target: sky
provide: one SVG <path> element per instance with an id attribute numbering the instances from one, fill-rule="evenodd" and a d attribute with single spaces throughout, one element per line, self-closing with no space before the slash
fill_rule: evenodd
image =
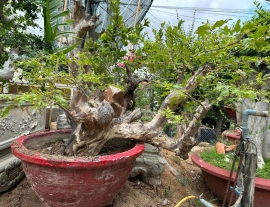
<path id="1" fill-rule="evenodd" d="M 242 20 L 248 19 L 254 15 L 254 11 L 255 7 L 253 0 L 154 0 L 152 6 L 149 10 L 145 17 L 150 20 L 150 28 L 146 29 L 150 37 L 152 36 L 152 28 L 159 29 L 160 23 L 165 21 L 173 25 L 177 24 L 177 13 L 179 18 L 185 20 L 184 27 L 188 31 L 193 21 L 194 12 L 196 8 L 195 21 L 195 28 L 197 28 L 202 22 L 206 22 L 208 20 L 212 22 L 222 19 L 232 19 L 232 23 L 240 18 Z M 258 0 L 265 8 L 270 9 L 270 4 L 263 0 Z M 37 22 L 42 28 L 43 22 L 42 17 L 37 20 Z M 37 34 L 42 35 L 42 31 L 36 28 L 33 32 Z M 136 0 L 130 0 L 130 2 L 136 2 Z M 143 2 L 143 0 L 140 1 Z"/>
<path id="2" fill-rule="evenodd" d="M 160 23 L 165 21 L 173 25 L 177 23 L 177 12 L 180 19 L 185 20 L 184 27 L 187 31 L 189 29 L 192 23 L 195 9 L 196 9 L 195 19 L 195 28 L 208 20 L 212 22 L 223 19 L 232 19 L 232 23 L 240 19 L 243 21 L 249 18 L 255 14 L 254 11 L 256 8 L 252 0 L 154 0 L 152 6 L 146 16 L 150 21 L 150 28 L 159 29 Z M 270 9 L 270 4 L 263 0 L 258 0 L 266 9 Z M 148 32 L 151 33 L 151 29 L 148 29 Z M 172 7 L 170 8 L 166 9 L 166 7 Z M 173 7 L 180 7 L 178 9 Z"/>

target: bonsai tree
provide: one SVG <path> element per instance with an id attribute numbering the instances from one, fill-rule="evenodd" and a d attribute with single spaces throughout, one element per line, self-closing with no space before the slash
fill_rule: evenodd
<path id="1" fill-rule="evenodd" d="M 269 51 L 267 26 L 259 19 L 253 19 L 243 23 L 239 20 L 230 26 L 229 20 L 223 20 L 212 23 L 206 22 L 195 31 L 184 32 L 182 19 L 176 26 L 167 25 L 162 22 L 160 30 L 154 30 L 155 40 L 147 39 L 143 32 L 144 27 L 149 25 L 147 20 L 133 28 L 125 26 L 119 11 L 119 0 L 110 0 L 112 13 L 111 22 L 108 28 L 100 37 L 98 41 L 93 41 L 94 30 L 99 24 L 98 17 L 86 14 L 79 0 L 74 0 L 71 16 L 73 22 L 70 29 L 75 34 L 69 37 L 68 43 L 73 45 L 86 36 L 89 37 L 83 48 L 78 46 L 66 56 L 60 53 L 24 61 L 19 65 L 23 70 L 22 78 L 28 81 L 29 86 L 43 85 L 43 88 L 31 87 L 30 91 L 16 98 L 13 104 L 19 106 L 26 101 L 31 103 L 37 108 L 41 108 L 51 104 L 57 105 L 64 110 L 73 128 L 70 140 L 66 146 L 66 155 L 81 155 L 86 152 L 91 155 L 97 155 L 107 141 L 114 138 L 127 139 L 146 142 L 169 150 L 173 150 L 185 157 L 192 142 L 191 138 L 196 134 L 201 120 L 214 104 L 233 102 L 240 97 L 247 97 L 255 100 L 259 94 L 264 94 L 265 90 L 256 87 L 266 83 L 266 78 L 254 70 L 251 63 L 263 62 L 268 65 L 269 57 L 234 55 L 239 51 L 251 49 L 258 51 Z M 163 98 L 153 119 L 145 123 L 140 120 L 143 111 L 136 107 L 136 90 L 140 84 L 147 84 L 158 90 L 158 96 Z M 162 130 L 168 119 L 178 123 L 186 123 L 187 127 L 179 139 L 170 139 Z M 72 95 L 70 101 L 62 91 L 57 88 L 58 83 L 67 84 L 72 90 Z M 68 73 L 59 70 L 59 65 L 68 69 Z M 12 105 L 0 111 L 3 116 Z"/>

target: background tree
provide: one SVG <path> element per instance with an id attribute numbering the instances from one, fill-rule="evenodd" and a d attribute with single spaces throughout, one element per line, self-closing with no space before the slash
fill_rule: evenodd
<path id="1" fill-rule="evenodd" d="M 269 75 L 270 71 L 269 68 L 269 64 L 262 59 L 265 57 L 269 57 L 269 49 L 258 50 L 254 47 L 250 47 L 245 50 L 236 52 L 236 56 L 245 55 L 251 57 L 256 56 L 261 58 L 261 61 L 251 62 L 252 68 L 256 71 L 254 75 L 249 77 L 244 80 L 247 84 L 252 80 L 257 79 L 256 83 L 257 82 L 264 82 L 264 84 L 257 84 L 253 86 L 259 90 L 263 90 L 266 92 L 258 94 L 257 98 L 253 101 L 247 98 L 238 100 L 236 104 L 237 117 L 237 121 L 239 125 L 241 125 L 242 119 L 242 114 L 244 110 L 249 109 L 255 109 L 259 111 L 265 111 L 269 110 L 269 94 L 270 90 L 269 83 Z M 261 169 L 264 164 L 264 159 L 270 159 L 270 150 L 269 146 L 270 140 L 270 132 L 269 128 L 270 124 L 270 119 L 266 117 L 249 116 L 249 137 L 256 143 L 258 154 L 258 165 Z M 265 9 L 258 2 L 255 4 L 257 8 L 257 15 L 253 17 L 251 21 L 255 21 L 260 20 L 263 25 L 269 25 L 269 21 L 270 17 L 269 11 Z M 257 30 L 259 30 L 259 33 L 268 33 L 268 31 L 264 31 L 264 28 L 260 27 L 254 29 L 254 33 L 249 36 L 258 36 Z M 251 41 L 247 35 L 245 41 Z M 260 40 L 255 44 L 260 45 Z M 268 38 L 266 41 L 270 44 Z M 258 76 L 255 75 L 258 74 Z"/>
<path id="2" fill-rule="evenodd" d="M 0 28 L 1 26 L 0 35 L 0 80 L 9 80 L 13 75 L 14 70 L 13 65 L 13 60 L 24 54 L 31 57 L 35 55 L 32 51 L 40 51 L 46 47 L 46 46 L 40 37 L 32 34 L 26 33 L 26 29 L 30 27 L 38 27 L 34 21 L 38 18 L 37 15 L 39 11 L 37 4 L 37 1 L 14 1 L 4 0 L 0 2 Z"/>
<path id="3" fill-rule="evenodd" d="M 50 0 L 20 1 L 22 0 L 15 1 L 3 0 L 0 4 L 0 24 L 1 28 L 0 35 L 1 42 L 0 43 L 0 69 L 0 80 L 5 81 L 12 79 L 15 68 L 13 67 L 13 63 L 16 59 L 18 60 L 27 57 L 35 57 L 42 56 L 41 53 L 44 54 L 53 53 L 60 50 L 57 46 L 56 42 L 58 38 L 64 35 L 70 34 L 72 32 L 59 31 L 60 26 L 70 25 L 70 21 L 63 21 L 62 18 L 68 14 L 68 11 L 61 11 L 64 3 L 60 0 Z M 30 28 L 41 28 L 35 22 L 38 18 L 38 13 L 42 13 L 44 22 L 44 37 L 30 33 Z M 60 48 L 64 52 L 68 52 L 76 46 L 71 45 L 70 47 Z"/>

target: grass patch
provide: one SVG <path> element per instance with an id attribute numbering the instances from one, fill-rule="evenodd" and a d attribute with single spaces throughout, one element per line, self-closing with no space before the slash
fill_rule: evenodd
<path id="1" fill-rule="evenodd" d="M 183 186 L 185 186 L 190 182 L 188 178 L 183 176 L 184 177 L 182 177 L 176 180 Z"/>
<path id="2" fill-rule="evenodd" d="M 258 168 L 256 174 L 257 177 L 266 178 L 266 179 L 270 179 L 270 159 L 266 159 L 268 160 L 265 160 L 265 164 L 263 168 L 262 169 Z"/>
<path id="3" fill-rule="evenodd" d="M 169 186 L 165 188 L 164 191 L 165 196 L 169 198 L 173 196 L 174 192 L 173 191 L 170 187 L 171 186 Z"/>
<path id="4" fill-rule="evenodd" d="M 202 159 L 210 164 L 220 168 L 225 169 L 230 171 L 231 169 L 234 155 L 233 153 L 221 154 L 216 153 L 215 147 L 213 147 L 209 150 L 207 150 L 200 152 L 200 156 Z M 270 179 L 270 159 L 266 159 L 268 160 L 265 160 L 265 164 L 263 168 L 262 169 L 258 168 L 256 173 L 256 177 Z M 238 156 L 235 164 L 234 171 L 237 171 L 237 169 L 239 161 L 239 157 Z"/>
<path id="5" fill-rule="evenodd" d="M 177 179 L 177 180 L 182 186 L 186 186 L 190 181 L 188 177 L 186 175 L 185 171 L 178 171 L 180 175 Z"/>
<path id="6" fill-rule="evenodd" d="M 178 164 L 179 165 L 181 161 L 180 157 L 176 156 L 173 156 L 172 161 L 173 159 L 174 163 Z"/>
<path id="7" fill-rule="evenodd" d="M 200 152 L 200 157 L 205 161 L 211 164 L 212 165 L 219 167 L 223 169 L 230 170 L 232 165 L 233 157 L 234 156 L 233 153 L 228 153 L 224 155 L 225 154 L 218 154 L 216 151 L 215 147 L 213 147 L 209 150 L 207 150 Z M 238 170 L 237 169 L 238 164 L 239 160 L 239 156 L 236 161 L 234 171 Z"/>
<path id="8" fill-rule="evenodd" d="M 173 189 L 171 189 L 171 179 L 170 182 L 169 186 L 165 186 L 164 193 L 165 196 L 169 198 L 173 196 L 174 192 L 173 193 Z"/>

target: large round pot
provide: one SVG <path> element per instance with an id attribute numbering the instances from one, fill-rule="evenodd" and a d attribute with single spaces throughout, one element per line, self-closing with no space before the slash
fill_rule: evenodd
<path id="1" fill-rule="evenodd" d="M 199 156 L 199 152 L 195 152 L 197 153 L 191 153 L 190 156 L 194 164 L 199 167 L 202 171 L 202 174 L 205 181 L 207 185 L 216 196 L 222 200 L 223 200 L 225 195 L 227 184 L 229 178 L 230 172 L 228 171 L 212 165 L 202 160 Z M 270 195 L 269 197 L 270 189 L 270 180 L 256 177 L 255 180 L 254 206 L 255 207 L 269 207 L 270 205 Z M 230 196 L 231 191 L 229 191 L 227 198 L 227 202 L 225 203 L 228 203 Z M 236 174 L 234 173 L 233 173 L 233 179 L 232 179 L 234 182 Z M 231 186 L 233 186 L 233 183 L 231 183 Z M 235 200 L 235 195 L 234 198 Z"/>
<path id="2" fill-rule="evenodd" d="M 31 150 L 32 147 L 42 145 L 50 141 L 54 141 L 62 139 L 70 134 L 70 130 L 60 130 L 55 131 L 36 133 L 20 137 L 12 143 L 11 148 L 14 155 L 22 160 L 23 168 L 27 178 L 33 190 L 34 190 L 45 207 L 100 207 L 105 206 L 111 203 L 126 181 L 133 167 L 136 158 L 141 155 L 144 149 L 144 144 L 137 144 L 130 150 L 120 153 L 111 155 L 90 157 L 61 157 L 53 155 L 47 155 L 41 154 L 35 151 Z"/>

